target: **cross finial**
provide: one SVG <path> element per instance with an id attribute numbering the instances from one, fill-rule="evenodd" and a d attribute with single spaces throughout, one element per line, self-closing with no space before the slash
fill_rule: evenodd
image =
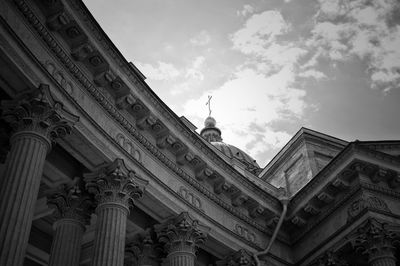
<path id="1" fill-rule="evenodd" d="M 211 111 L 212 113 L 211 106 L 211 102 L 212 96 L 209 95 L 208 98 L 208 102 L 207 100 L 206 105 L 208 105 L 209 111 L 209 116 L 211 116 Z"/>

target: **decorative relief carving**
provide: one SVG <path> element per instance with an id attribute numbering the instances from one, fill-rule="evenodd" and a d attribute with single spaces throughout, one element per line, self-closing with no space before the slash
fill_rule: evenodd
<path id="1" fill-rule="evenodd" d="M 234 230 L 237 234 L 249 241 L 253 243 L 256 243 L 256 236 L 254 232 L 250 232 L 247 228 L 239 224 L 236 224 Z"/>
<path id="2" fill-rule="evenodd" d="M 311 263 L 310 262 L 310 266 L 347 266 L 349 265 L 345 260 L 340 257 L 334 252 L 330 250 L 328 250 L 321 255 Z"/>
<path id="3" fill-rule="evenodd" d="M 179 196 L 180 195 L 188 202 L 196 208 L 202 211 L 204 211 L 202 207 L 202 203 L 199 197 L 198 197 L 186 188 L 182 186 L 181 186 L 178 191 Z"/>
<path id="4" fill-rule="evenodd" d="M 369 196 L 371 197 L 363 197 L 353 202 L 348 209 L 348 221 L 352 220 L 353 219 L 357 216 L 365 209 L 380 210 L 380 211 L 391 212 L 385 201 L 379 198 L 374 196 Z"/>
<path id="5" fill-rule="evenodd" d="M 365 223 L 358 228 L 348 238 L 356 252 L 368 255 L 369 259 L 369 265 L 395 265 L 395 250 L 396 252 L 395 246 L 398 241 L 399 237 L 399 225 L 391 225 L 387 223 L 379 221 L 375 219 L 368 219 Z M 391 263 L 378 264 L 372 263 L 381 259 L 381 263 L 383 258 L 383 261 L 391 261 Z"/>
<path id="6" fill-rule="evenodd" d="M 159 111 L 163 114 L 166 119 L 171 121 L 176 127 L 179 130 L 198 148 L 208 156 L 221 167 L 231 176 L 241 183 L 250 188 L 258 195 L 272 204 L 277 206 L 278 202 L 270 195 L 257 186 L 253 186 L 249 180 L 243 178 L 236 172 L 231 170 L 227 164 L 217 155 L 209 151 L 204 144 L 196 138 L 189 137 L 185 129 L 180 124 L 176 122 L 175 118 L 170 115 L 169 114 L 154 96 L 146 90 L 143 86 L 137 86 L 138 93 L 149 99 Z M 86 19 L 87 24 L 101 43 L 106 51 L 125 72 L 125 73 L 135 85 L 139 85 L 144 77 L 141 74 L 140 77 L 132 73 L 137 74 L 134 66 L 131 62 L 132 66 L 126 67 L 125 60 L 121 60 L 120 56 L 113 47 L 108 44 L 103 38 L 96 25 L 92 24 L 90 19 Z M 82 14 L 84 17 L 88 18 L 88 14 L 80 8 L 79 2 L 75 1 L 71 1 L 72 7 Z M 196 159 L 192 161 L 195 163 Z"/>
<path id="7" fill-rule="evenodd" d="M 65 110 L 62 104 L 54 100 L 51 94 L 49 86 L 46 84 L 40 84 L 38 89 L 34 89 L 26 92 L 19 97 L 13 100 L 3 100 L 0 107 L 2 111 L 3 119 L 8 122 L 15 132 L 26 131 L 31 131 L 39 134 L 46 138 L 47 141 L 55 141 L 55 139 L 64 137 L 72 131 L 74 125 L 79 121 L 79 117 L 72 114 Z"/>
<path id="8" fill-rule="evenodd" d="M 109 114 L 121 125 L 149 151 L 164 164 L 200 192 L 229 212 L 246 222 L 252 225 L 262 232 L 269 232 L 269 230 L 219 198 L 209 191 L 202 185 L 179 167 L 167 157 L 153 146 L 153 144 L 140 134 L 133 125 L 118 112 L 116 107 L 105 98 L 84 74 L 80 70 L 69 56 L 57 42 L 42 23 L 38 19 L 30 9 L 26 2 L 22 0 L 15 3 L 32 27 L 39 35 L 50 49 L 54 52 L 54 54 L 66 68 L 77 80 L 105 110 Z M 214 161 L 220 166 L 230 175 L 248 187 L 251 182 L 242 178 L 239 178 L 239 174 L 231 170 L 223 160 L 214 154 L 209 154 Z M 275 198 L 259 188 L 252 185 L 253 191 L 266 201 L 275 206 L 279 204 Z M 123 68 L 123 63 L 111 48 L 106 45 L 105 48 L 116 60 Z M 205 145 L 195 138 L 190 138 L 195 146 L 204 151 Z M 142 87 L 138 86 L 139 93 L 143 93 L 143 97 L 149 97 L 155 101 L 152 95 Z M 94 36 L 101 41 L 102 37 L 93 24 L 89 24 L 89 28 L 94 31 Z M 130 72 L 125 73 L 132 78 L 132 82 L 138 84 L 135 76 Z M 167 120 L 173 120 L 174 118 L 166 112 L 162 112 Z M 79 9 L 76 2 L 72 1 L 74 8 L 84 13 L 83 16 L 87 16 L 87 14 Z M 200 160 L 196 157 L 191 161 L 191 165 L 196 165 Z M 184 129 L 178 124 L 176 124 L 178 130 L 184 131 Z M 162 108 L 160 105 L 155 107 Z"/>
<path id="9" fill-rule="evenodd" d="M 126 139 L 124 135 L 122 133 L 118 133 L 115 137 L 115 139 L 120 146 L 130 154 L 134 157 L 133 158 L 139 162 L 141 162 L 141 154 L 138 149 L 136 149 L 130 140 Z"/>
<path id="10" fill-rule="evenodd" d="M 128 209 L 134 206 L 135 200 L 141 198 L 144 192 L 145 186 L 147 186 L 148 182 L 126 167 L 122 159 L 116 159 L 115 161 L 106 165 L 102 166 L 93 172 L 84 174 L 84 179 L 86 183 L 86 188 L 89 193 L 93 194 L 99 206 L 105 204 L 116 203 Z"/>
<path id="11" fill-rule="evenodd" d="M 52 62 L 48 61 L 47 60 L 44 64 L 44 66 L 46 69 L 58 83 L 70 96 L 74 97 L 74 88 L 72 84 L 72 83 L 67 80 L 62 72 L 58 70 Z"/>
<path id="12" fill-rule="evenodd" d="M 164 244 L 164 248 L 167 253 L 172 254 L 178 252 L 186 252 L 194 254 L 197 250 L 199 245 L 204 243 L 208 235 L 210 228 L 200 224 L 198 220 L 194 220 L 187 212 L 182 212 L 181 214 L 167 221 L 162 224 L 155 225 L 155 230 L 158 237 L 159 242 Z"/>
<path id="13" fill-rule="evenodd" d="M 216 265 L 219 266 L 255 266 L 257 265 L 252 253 L 244 249 L 240 249 L 224 258 L 223 260 L 217 261 Z"/>
<path id="14" fill-rule="evenodd" d="M 94 203 L 92 197 L 84 189 L 83 182 L 79 178 L 75 178 L 73 181 L 67 184 L 64 184 L 56 188 L 47 191 L 47 202 L 50 208 L 55 209 L 55 218 L 58 219 L 74 219 L 80 221 L 84 225 L 88 225 L 90 222 L 90 216 L 94 208 Z"/>

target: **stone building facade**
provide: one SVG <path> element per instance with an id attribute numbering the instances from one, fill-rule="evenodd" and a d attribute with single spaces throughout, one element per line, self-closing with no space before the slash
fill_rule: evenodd
<path id="1" fill-rule="evenodd" d="M 1 109 L 0 132 L 0 265 L 11 266 L 60 265 L 145 265 L 198 266 L 221 265 L 253 266 L 258 265 L 395 265 L 399 257 L 400 221 L 400 141 L 362 141 L 348 142 L 307 129 L 302 128 L 265 168 L 261 168 L 250 156 L 234 146 L 224 143 L 214 118 L 208 117 L 200 135 L 184 117 L 178 117 L 149 88 L 142 73 L 122 56 L 80 0 L 5 0 L 0 2 L 0 87 Z"/>

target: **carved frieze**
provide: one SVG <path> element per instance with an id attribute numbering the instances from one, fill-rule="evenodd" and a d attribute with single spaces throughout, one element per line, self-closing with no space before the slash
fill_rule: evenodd
<path id="1" fill-rule="evenodd" d="M 80 86 L 86 90 L 97 103 L 101 105 L 110 116 L 118 123 L 128 131 L 130 135 L 138 141 L 144 148 L 150 152 L 162 163 L 191 185 L 195 189 L 220 206 L 224 209 L 263 232 L 270 231 L 256 222 L 244 213 L 234 208 L 228 203 L 218 197 L 209 191 L 189 174 L 178 167 L 176 163 L 159 151 L 152 142 L 148 140 L 137 130 L 135 126 L 120 113 L 114 103 L 106 98 L 93 83 L 93 81 L 86 76 L 75 63 L 68 52 L 67 54 L 52 35 L 31 10 L 25 1 L 19 1 L 15 3 L 28 22 L 43 40 L 56 57 L 76 80 Z M 228 165 L 223 160 L 213 153 L 207 153 L 208 156 L 226 171 L 226 174 L 230 175 L 237 181 L 243 184 L 263 199 L 274 206 L 278 206 L 278 202 L 275 198 L 259 188 L 255 186 L 248 180 L 241 177 L 239 173 L 232 171 Z M 204 152 L 208 151 L 205 145 L 196 138 L 192 137 L 188 139 L 200 150 Z M 150 102 L 157 103 L 157 100 L 146 90 L 144 86 L 138 86 L 139 93 L 143 93 L 143 97 L 150 97 Z M 108 46 L 104 49 L 109 52 L 110 56 L 114 58 L 119 65 L 124 69 L 124 63 Z M 173 122 L 175 118 L 165 111 L 162 106 L 156 105 L 155 107 L 164 115 L 163 118 Z M 137 75 L 133 75 L 129 67 L 126 74 L 134 84 L 138 85 Z M 195 154 L 189 165 L 195 167 L 203 161 Z M 184 128 L 179 124 L 174 123 L 178 130 L 185 132 Z M 99 32 L 93 32 L 94 36 L 99 39 L 103 38 Z M 136 103 L 129 109 L 134 111 Z M 93 25 L 89 28 L 95 31 L 95 27 Z M 226 183 L 222 187 L 230 186 Z"/>
<path id="2" fill-rule="evenodd" d="M 120 146 L 126 151 L 133 156 L 133 158 L 137 160 L 139 162 L 141 162 L 141 155 L 140 151 L 136 148 L 135 147 L 132 142 L 125 137 L 122 133 L 118 133 L 117 135 L 116 133 L 115 139 L 119 145 Z"/>
<path id="3" fill-rule="evenodd" d="M 236 233 L 247 240 L 253 243 L 256 243 L 256 234 L 253 232 L 249 231 L 245 226 L 238 224 L 236 224 L 234 230 L 235 234 Z"/>
<path id="4" fill-rule="evenodd" d="M 44 64 L 44 66 L 46 69 L 50 74 L 58 83 L 70 96 L 74 97 L 74 88 L 71 82 L 67 80 L 67 79 L 63 73 L 55 67 L 55 66 L 52 62 L 48 61 L 47 60 Z"/>
<path id="5" fill-rule="evenodd" d="M 183 186 L 181 186 L 178 191 L 179 196 L 180 195 L 188 202 L 193 206 L 198 209 L 202 211 L 204 211 L 202 207 L 202 203 L 199 197 L 198 197 L 192 192 Z"/>
<path id="6" fill-rule="evenodd" d="M 356 200 L 352 203 L 348 209 L 348 221 L 352 220 L 360 214 L 363 210 L 368 209 L 383 211 L 387 212 L 391 212 L 388 206 L 384 200 L 375 196 L 364 196 L 361 198 Z"/>

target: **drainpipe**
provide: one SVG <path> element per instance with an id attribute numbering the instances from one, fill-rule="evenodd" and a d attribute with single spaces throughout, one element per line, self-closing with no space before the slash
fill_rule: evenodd
<path id="1" fill-rule="evenodd" d="M 256 263 L 256 266 L 260 266 L 260 261 L 258 258 L 259 256 L 266 255 L 268 254 L 273 244 L 282 225 L 287 212 L 287 207 L 289 202 L 289 198 L 287 197 L 280 199 L 282 206 L 283 207 L 281 215 L 277 225 L 269 242 L 265 250 L 255 253 L 253 256 Z"/>

